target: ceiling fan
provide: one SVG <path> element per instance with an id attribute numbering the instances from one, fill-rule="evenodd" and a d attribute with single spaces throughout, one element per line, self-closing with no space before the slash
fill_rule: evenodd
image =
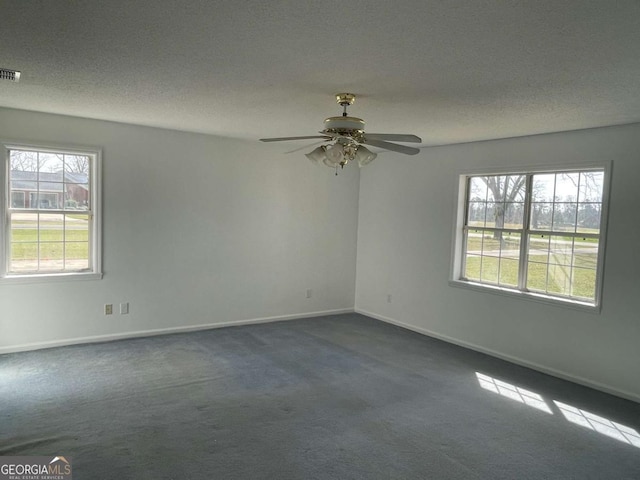
<path id="1" fill-rule="evenodd" d="M 415 135 L 407 134 L 397 134 L 365 133 L 364 129 L 365 123 L 361 118 L 347 116 L 347 107 L 355 103 L 355 94 L 341 93 L 336 95 L 336 102 L 343 107 L 342 116 L 330 117 L 324 120 L 324 129 L 318 133 L 322 135 L 291 137 L 269 138 L 260 139 L 260 141 L 267 142 L 287 141 L 309 139 L 321 139 L 329 143 L 321 146 L 306 155 L 311 161 L 317 164 L 322 163 L 337 170 L 338 166 L 342 168 L 350 161 L 356 160 L 361 167 L 369 163 L 376 158 L 376 154 L 367 149 L 364 145 L 372 146 L 413 156 L 421 151 L 416 148 L 389 142 L 392 141 L 418 143 L 422 142 L 421 138 Z"/>

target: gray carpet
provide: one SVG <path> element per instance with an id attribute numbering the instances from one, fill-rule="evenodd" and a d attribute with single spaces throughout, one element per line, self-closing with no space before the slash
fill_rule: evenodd
<path id="1" fill-rule="evenodd" d="M 0 455 L 64 455 L 71 458 L 76 479 L 640 479 L 640 443 L 633 445 L 640 426 L 640 404 L 626 401 L 355 314 L 350 314 L 88 345 L 74 346 L 0 356 Z"/>

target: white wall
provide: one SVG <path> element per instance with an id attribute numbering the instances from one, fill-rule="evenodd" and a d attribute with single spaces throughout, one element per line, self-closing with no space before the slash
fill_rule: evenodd
<path id="1" fill-rule="evenodd" d="M 103 280 L 21 285 L 0 284 L 0 353 L 30 348 L 165 329 L 311 314 L 352 309 L 354 300 L 359 169 L 350 167 L 336 177 L 331 169 L 315 167 L 301 154 L 283 155 L 288 145 L 273 145 L 113 123 L 5 109 L 0 109 L 0 139 L 58 145 L 94 146 L 103 148 Z M 130 315 L 103 315 L 103 304 L 130 302 Z M 305 298 L 308 287 L 313 290 L 312 299 Z"/>
<path id="2" fill-rule="evenodd" d="M 356 295 L 355 310 L 500 356 L 640 401 L 640 216 L 637 209 L 640 203 L 640 124 L 425 149 L 416 157 L 382 156 L 361 172 Z M 576 163 L 602 160 L 613 162 L 603 297 L 601 314 L 587 313 L 569 308 L 449 286 L 453 225 L 456 203 L 454 195 L 459 173 L 495 167 L 514 167 L 556 164 L 566 166 Z M 387 294 L 392 294 L 392 303 L 387 302 Z"/>

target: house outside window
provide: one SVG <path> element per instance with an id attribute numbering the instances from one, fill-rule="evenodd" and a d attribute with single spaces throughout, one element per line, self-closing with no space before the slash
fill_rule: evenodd
<path id="1" fill-rule="evenodd" d="M 540 299 L 593 307 L 600 305 L 604 251 L 604 229 L 606 218 L 608 168 L 600 166 L 570 170 L 534 171 L 463 175 L 460 180 L 459 207 L 452 277 L 452 282 Z"/>
<path id="2" fill-rule="evenodd" d="M 101 274 L 100 229 L 100 197 L 99 192 L 100 150 L 57 149 L 4 144 L 5 161 L 2 176 L 2 204 L 4 212 L 1 241 L 3 249 L 1 279 L 9 281 L 31 279 L 44 280 L 78 278 L 99 278 Z"/>

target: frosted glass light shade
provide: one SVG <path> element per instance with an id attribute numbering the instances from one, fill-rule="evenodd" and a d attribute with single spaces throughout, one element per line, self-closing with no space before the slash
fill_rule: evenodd
<path id="1" fill-rule="evenodd" d="M 377 157 L 377 154 L 372 152 L 364 146 L 355 143 L 343 144 L 338 142 L 333 144 L 319 146 L 311 152 L 305 155 L 313 164 L 323 164 L 333 168 L 346 165 L 349 161 L 357 161 L 360 167 L 367 165 Z"/>
<path id="2" fill-rule="evenodd" d="M 305 155 L 311 162 L 315 164 L 319 164 L 325 160 L 326 159 L 326 155 L 325 150 L 326 150 L 326 146 L 322 146 L 318 147 L 311 152 Z"/>
<path id="3" fill-rule="evenodd" d="M 344 157 L 343 145 L 339 143 L 330 146 L 326 148 L 326 159 L 324 159 L 324 163 L 328 166 L 333 167 L 340 165 L 343 161 Z"/>
<path id="4" fill-rule="evenodd" d="M 369 150 L 365 147 L 360 145 L 357 150 L 356 157 L 359 166 L 362 167 L 368 164 L 375 159 L 377 155 Z"/>

